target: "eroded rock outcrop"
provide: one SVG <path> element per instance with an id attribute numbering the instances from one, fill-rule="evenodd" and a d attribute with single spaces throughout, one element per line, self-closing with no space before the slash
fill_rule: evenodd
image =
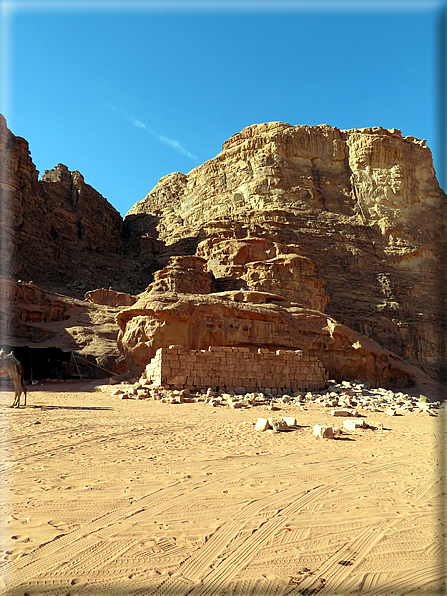
<path id="1" fill-rule="evenodd" d="M 124 352 L 129 370 L 134 374 L 140 374 L 153 357 L 158 348 L 179 345 L 198 350 L 206 349 L 210 346 L 243 346 L 276 350 L 281 348 L 302 350 L 306 354 L 318 358 L 331 377 L 337 380 L 355 378 L 375 386 L 408 386 L 414 384 L 420 371 L 409 365 L 397 355 L 383 348 L 372 340 L 361 335 L 322 313 L 293 305 L 279 296 L 262 292 L 235 291 L 214 294 L 198 295 L 152 292 L 143 293 L 133 307 L 121 311 L 117 316 L 117 322 L 120 329 L 118 340 Z"/>
<path id="2" fill-rule="evenodd" d="M 86 293 L 84 298 L 87 302 L 91 302 L 97 304 L 116 307 L 121 306 L 131 306 L 137 301 L 137 297 L 124 293 L 115 291 L 111 289 L 100 288 Z"/>
<path id="3" fill-rule="evenodd" d="M 148 290 L 162 292 L 175 292 L 189 294 L 206 294 L 211 293 L 214 279 L 213 275 L 205 270 L 206 260 L 196 256 L 185 256 L 181 257 L 171 257 L 168 265 L 164 268 L 154 274 L 154 282 L 149 286 Z"/>
<path id="4" fill-rule="evenodd" d="M 312 260 L 304 256 L 300 247 L 293 245 L 283 245 L 263 238 L 249 237 L 240 240 L 215 237 L 203 241 L 198 245 L 196 253 L 206 259 L 208 269 L 214 274 L 216 291 L 230 289 L 250 288 L 257 291 L 278 293 L 290 301 L 305 307 L 317 310 L 324 311 L 329 299 L 324 290 L 325 283 L 319 276 L 318 268 Z"/>
<path id="5" fill-rule="evenodd" d="M 327 126 L 292 126 L 285 123 L 276 122 L 250 126 L 226 141 L 220 154 L 186 175 L 175 173 L 162 179 L 143 201 L 136 203 L 124 220 L 129 235 L 137 244 L 143 233 L 152 235 L 165 244 L 165 253 L 183 243 L 195 254 L 194 239 L 201 241 L 196 254 L 208 259 L 208 267 L 221 282 L 221 289 L 236 289 L 234 282 L 255 285 L 263 278 L 261 289 L 268 289 L 267 280 L 290 270 L 290 283 L 284 278 L 282 286 L 289 299 L 295 299 L 299 293 L 293 287 L 300 279 L 325 281 L 324 292 L 317 282 L 307 298 L 308 307 L 314 299 L 331 316 L 403 357 L 422 364 L 428 372 L 436 374 L 441 338 L 437 331 L 442 321 L 437 283 L 440 242 L 437 213 L 445 197 L 436 180 L 431 153 L 424 141 L 402 136 L 400 131 L 380 128 L 341 130 Z M 250 244 L 252 236 L 264 240 L 266 248 L 261 259 L 247 255 L 239 262 L 239 251 L 230 246 L 235 239 L 262 253 L 261 243 Z M 280 256 L 271 245 L 295 246 L 303 260 Z"/>
<path id="6" fill-rule="evenodd" d="M 78 358 L 80 367 L 91 377 L 105 377 L 112 373 L 119 374 L 126 371 L 125 359 L 117 346 L 118 327 L 115 320 L 120 308 L 96 304 L 49 292 L 32 283 L 15 282 L 9 278 L 0 278 L 0 335 L 3 345 L 41 350 L 55 347 L 64 352 L 74 352 Z"/>
<path id="7" fill-rule="evenodd" d="M 77 171 L 70 172 L 65 165 L 59 164 L 53 169 L 45 172 L 39 181 L 37 169 L 32 161 L 27 141 L 14 135 L 8 130 L 4 117 L 0 115 L 0 172 L 2 257 L 1 262 L 3 275 L 10 275 L 17 280 L 32 281 L 54 291 L 63 292 L 81 298 L 86 290 L 112 285 L 115 289 L 135 293 L 144 289 L 148 278 L 141 280 L 141 268 L 139 264 L 125 257 L 123 219 L 101 194 L 85 182 L 83 176 Z"/>

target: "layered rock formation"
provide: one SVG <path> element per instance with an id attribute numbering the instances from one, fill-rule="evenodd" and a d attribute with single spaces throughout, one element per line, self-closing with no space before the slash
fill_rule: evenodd
<path id="1" fill-rule="evenodd" d="M 213 283 L 214 279 L 213 274 L 205 270 L 206 260 L 196 256 L 184 256 L 182 257 L 171 257 L 169 264 L 163 269 L 154 273 L 154 280 L 148 289 L 152 291 L 163 292 L 176 292 L 190 294 L 207 294 L 213 292 Z"/>
<path id="2" fill-rule="evenodd" d="M 86 308 L 117 308 L 121 344 L 131 369 L 137 372 L 157 348 L 176 342 L 191 347 L 213 345 L 243 345 L 301 349 L 318 356 L 332 375 L 374 379 L 381 384 L 408 383 L 415 376 L 401 362 L 419 365 L 435 376 L 442 348 L 441 288 L 437 282 L 442 240 L 437 223 L 438 208 L 447 199 L 436 181 L 431 154 L 424 141 L 402 136 L 400 131 L 375 128 L 342 131 L 328 126 L 294 126 L 278 122 L 250 126 L 226 141 L 220 154 L 187 174 L 174 173 L 160 180 L 156 187 L 130 210 L 124 221 L 100 194 L 86 183 L 81 174 L 60 164 L 39 179 L 25 140 L 13 135 L 0 116 L 2 272 L 14 279 L 31 279 L 45 289 L 80 297 L 88 290 Z M 235 334 L 235 321 L 254 330 L 250 341 Z M 223 323 L 214 330 L 210 316 Z M 30 328 L 27 341 L 36 341 Z M 265 330 L 259 321 L 270 321 Z M 25 330 L 16 335 L 25 341 Z M 133 296 L 148 288 L 138 299 Z"/>
<path id="3" fill-rule="evenodd" d="M 307 305 L 321 310 L 330 298 L 325 310 L 334 318 L 415 363 L 420 362 L 428 372 L 435 374 L 441 343 L 438 287 L 436 283 L 440 240 L 437 221 L 438 208 L 445 197 L 436 180 L 430 151 L 424 142 L 411 137 L 402 137 L 400 131 L 377 128 L 344 131 L 326 126 L 293 126 L 279 122 L 250 126 L 226 141 L 219 155 L 185 175 L 176 173 L 162 179 L 143 201 L 138 202 L 126 215 L 125 224 L 129 237 L 137 245 L 146 234 L 165 244 L 165 252 L 189 245 L 191 254 L 195 254 L 197 241 L 201 241 L 196 254 L 206 259 L 220 289 L 232 289 L 236 283 L 277 291 L 294 301 L 298 298 L 300 281 L 313 279 L 316 283 L 308 288 Z M 263 258 L 248 255 L 240 257 L 242 242 L 253 247 L 253 239 Z M 285 251 L 272 249 L 273 245 L 296 246 L 283 257 Z M 287 268 L 291 275 L 278 279 Z"/>
<path id="4" fill-rule="evenodd" d="M 61 163 L 52 170 L 46 171 L 39 181 L 36 168 L 31 159 L 28 144 L 24 139 L 15 136 L 7 129 L 5 119 L 0 114 L 0 142 L 1 168 L 0 181 L 1 203 L 2 273 L 16 279 L 31 280 L 49 289 L 80 297 L 89 289 L 94 289 L 102 285 L 129 292 L 141 291 L 149 279 L 139 280 L 139 265 L 124 256 L 124 226 L 121 216 L 98 192 L 85 182 L 83 176 L 77 171 L 71 172 Z"/>
<path id="5" fill-rule="evenodd" d="M 125 355 L 129 370 L 134 374 L 140 374 L 155 355 L 157 349 L 177 345 L 197 350 L 207 350 L 209 346 L 240 346 L 254 349 L 267 348 L 272 352 L 282 348 L 303 350 L 304 354 L 317 358 L 328 372 L 330 377 L 340 381 L 347 378 L 354 378 L 372 385 L 389 387 L 408 386 L 429 381 L 428 377 L 396 355 L 383 348 L 375 342 L 340 324 L 321 312 L 303 308 L 289 302 L 278 295 L 252 291 L 235 291 L 203 295 L 182 294 L 150 291 L 140 295 L 139 300 L 130 308 L 122 310 L 116 317 L 120 330 L 118 340 Z"/>
<path id="6" fill-rule="evenodd" d="M 111 289 L 100 288 L 86 293 L 84 298 L 87 302 L 91 302 L 95 304 L 117 307 L 122 306 L 131 306 L 137 301 L 137 297 L 121 292 L 117 292 Z"/>
<path id="7" fill-rule="evenodd" d="M 280 292 L 283 297 L 304 307 L 324 311 L 329 299 L 324 290 L 325 282 L 320 278 L 317 266 L 311 259 L 302 255 L 302 250 L 293 244 L 285 245 L 262 238 L 247 237 L 243 240 L 210 238 L 200 243 L 197 248 L 197 254 L 205 258 L 207 263 L 206 268 L 213 274 L 215 291 L 230 289 L 248 288 L 263 292 Z"/>
<path id="8" fill-rule="evenodd" d="M 63 352 L 76 354 L 78 364 L 82 371 L 92 377 L 103 377 L 126 372 L 125 360 L 117 345 L 118 328 L 115 321 L 116 315 L 120 312 L 120 308 L 98 304 L 48 292 L 34 284 L 13 282 L 10 278 L 0 278 L 0 335 L 3 346 L 20 347 L 43 350 L 56 347 Z M 78 369 L 72 370 L 75 377 Z M 39 379 L 39 371 L 34 371 Z"/>

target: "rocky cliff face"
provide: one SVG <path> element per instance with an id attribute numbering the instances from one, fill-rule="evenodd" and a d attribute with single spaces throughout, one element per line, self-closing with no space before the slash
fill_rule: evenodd
<path id="1" fill-rule="evenodd" d="M 126 363 L 117 346 L 118 327 L 115 318 L 122 308 L 105 304 L 99 304 L 49 292 L 33 283 L 14 282 L 9 278 L 0 278 L 0 335 L 3 346 L 16 347 L 26 347 L 41 353 L 56 346 L 61 352 L 75 354 L 77 366 L 73 363 L 73 376 L 77 376 L 80 369 L 91 377 L 103 377 L 115 373 L 119 374 L 126 371 Z M 35 377 L 40 378 L 40 370 L 35 370 Z M 26 367 L 29 362 L 22 362 Z"/>
<path id="2" fill-rule="evenodd" d="M 149 285 L 149 294 L 190 296 L 179 310 L 193 309 L 194 297 L 252 289 L 252 296 L 271 295 L 293 308 L 319 313 L 342 327 L 375 341 L 385 349 L 435 375 L 442 341 L 438 275 L 441 240 L 438 225 L 438 209 L 447 200 L 436 180 L 431 153 L 424 141 L 402 136 L 400 131 L 375 128 L 344 131 L 327 126 L 294 126 L 278 122 L 250 126 L 226 141 L 220 154 L 187 174 L 174 173 L 162 179 L 144 200 L 137 202 L 123 221 L 113 207 L 77 173 L 60 164 L 39 179 L 25 140 L 13 135 L 0 116 L 2 274 L 33 281 L 46 289 L 81 297 L 87 289 L 112 288 L 88 295 L 89 300 L 100 305 L 130 305 L 138 299 L 131 296 L 122 302 L 121 293 L 138 294 Z M 123 346 L 128 342 L 128 354 L 135 352 L 132 342 L 138 334 L 145 338 L 143 314 L 142 328 L 122 328 Z M 337 365 L 333 370 L 344 371 L 337 347 Z M 290 346 L 284 339 L 270 345 Z M 214 305 L 212 297 L 202 299 Z M 138 302 L 131 309 L 133 319 Z"/>
<path id="3" fill-rule="evenodd" d="M 113 285 L 117 289 L 134 292 L 143 289 L 136 263 L 124 257 L 123 221 L 119 213 L 98 192 L 85 182 L 83 176 L 77 171 L 71 172 L 61 163 L 52 170 L 46 171 L 40 181 L 36 169 L 31 159 L 28 144 L 24 139 L 15 136 L 7 129 L 5 119 L 0 115 L 0 154 L 2 158 L 0 184 L 2 203 L 1 234 L 3 239 L 2 254 L 10 258 L 3 260 L 2 275 L 11 275 L 16 279 L 31 280 L 50 289 L 81 297 L 87 289 Z"/>
<path id="4" fill-rule="evenodd" d="M 127 214 L 124 225 L 134 245 L 149 235 L 163 243 L 165 255 L 181 246 L 208 259 L 208 265 L 221 289 L 230 289 L 235 281 L 280 293 L 299 302 L 300 288 L 307 307 L 323 310 L 347 326 L 373 339 L 401 356 L 421 362 L 427 371 L 435 372 L 440 345 L 437 276 L 440 239 L 437 224 L 437 210 L 446 197 L 437 184 L 430 151 L 424 142 L 411 137 L 402 137 L 400 131 L 377 128 L 344 131 L 327 126 L 293 126 L 279 122 L 250 126 L 226 141 L 219 155 L 185 175 L 176 173 L 162 179 L 143 201 L 138 202 Z M 260 258 L 246 247 L 251 244 L 267 246 Z M 274 245 L 296 248 L 287 251 L 274 249 Z"/>
<path id="5" fill-rule="evenodd" d="M 373 386 L 390 387 L 416 386 L 421 392 L 433 385 L 429 376 L 373 341 L 342 325 L 321 312 L 300 307 L 275 294 L 253 291 L 233 291 L 197 295 L 151 290 L 140 295 L 138 301 L 130 308 L 121 310 L 116 316 L 119 329 L 118 342 L 125 355 L 128 368 L 133 374 L 140 374 L 155 355 L 157 349 L 173 345 L 182 346 L 193 351 L 208 350 L 208 346 L 239 346 L 255 351 L 262 348 L 274 353 L 279 349 L 298 349 L 321 362 L 331 378 L 340 381 L 349 378 L 369 383 Z"/>

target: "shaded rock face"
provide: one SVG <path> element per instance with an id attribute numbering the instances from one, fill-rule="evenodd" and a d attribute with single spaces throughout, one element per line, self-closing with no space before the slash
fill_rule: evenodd
<path id="1" fill-rule="evenodd" d="M 4 345 L 43 349 L 56 347 L 64 352 L 75 353 L 78 364 L 83 373 L 91 377 L 106 377 L 113 373 L 119 374 L 126 371 L 126 361 L 117 346 L 118 327 L 115 320 L 120 308 L 96 304 L 49 292 L 33 284 L 19 283 L 7 278 L 0 278 L 0 336 Z M 75 377 L 78 369 L 74 369 Z"/>
<path id="2" fill-rule="evenodd" d="M 85 182 L 83 177 L 78 171 L 70 172 L 67 167 L 61 164 L 48 171 L 38 181 L 38 173 L 31 159 L 28 144 L 24 139 L 15 136 L 7 129 L 5 119 L 0 115 L 0 144 L 1 168 L 0 181 L 1 201 L 2 273 L 18 279 L 31 280 L 53 290 L 67 293 L 81 298 L 87 289 L 113 285 L 117 289 L 133 292 L 140 291 L 146 286 L 139 278 L 140 270 L 138 265 L 125 257 L 123 220 L 118 212 L 98 192 Z"/>
<path id="3" fill-rule="evenodd" d="M 432 375 L 436 371 L 441 339 L 437 332 L 441 319 L 437 281 L 440 240 L 437 215 L 439 206 L 446 198 L 436 180 L 430 151 L 424 142 L 411 137 L 402 137 L 400 131 L 375 128 L 344 131 L 327 126 L 296 126 L 278 122 L 250 126 L 226 141 L 220 154 L 185 175 L 176 173 L 162 179 L 143 201 L 137 202 L 124 219 L 132 242 L 138 244 L 143 236 L 149 234 L 164 244 L 165 255 L 179 247 L 205 258 L 220 290 L 230 290 L 248 286 L 279 293 L 294 302 L 326 312 L 342 323 L 413 362 L 420 362 Z M 292 247 L 288 252 L 277 247 Z"/>

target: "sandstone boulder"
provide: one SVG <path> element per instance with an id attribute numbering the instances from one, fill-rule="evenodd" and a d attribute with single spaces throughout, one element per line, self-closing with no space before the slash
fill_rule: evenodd
<path id="1" fill-rule="evenodd" d="M 318 438 L 333 439 L 334 437 L 334 432 L 332 427 L 329 427 L 324 425 L 318 424 L 313 427 L 313 436 Z"/>
<path id="2" fill-rule="evenodd" d="M 86 293 L 84 298 L 87 302 L 91 302 L 97 304 L 117 307 L 118 306 L 132 306 L 137 301 L 137 297 L 124 293 L 115 291 L 111 289 L 97 289 Z"/>

